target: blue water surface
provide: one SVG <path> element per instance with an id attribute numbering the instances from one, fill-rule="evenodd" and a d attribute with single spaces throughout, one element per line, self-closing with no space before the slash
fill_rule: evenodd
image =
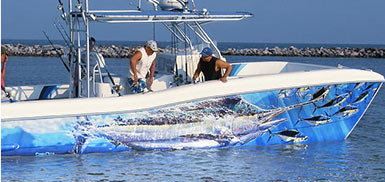
<path id="1" fill-rule="evenodd" d="M 231 148 L 226 149 L 190 150 L 162 151 L 130 152 L 103 154 L 69 155 L 25 157 L 2 157 L 2 180 L 39 181 L 352 181 L 356 180 L 361 181 L 371 180 L 384 181 L 384 166 L 377 159 L 382 155 L 366 149 L 362 149 L 351 141 L 305 145 L 292 145 L 242 149 Z"/>
<path id="2" fill-rule="evenodd" d="M 285 145 L 245 148 L 240 149 L 234 148 L 187 150 L 157 151 L 139 151 L 116 153 L 90 154 L 80 155 L 47 155 L 20 157 L 1 157 L 1 181 L 385 181 L 385 124 L 385 90 L 381 89 L 368 110 L 349 138 L 345 141 L 327 142 L 304 145 Z M 6 84 L 10 86 L 15 85 L 28 85 L 54 83 L 68 83 L 69 78 L 64 67 L 58 58 L 20 57 L 9 57 L 7 68 Z M 349 67 L 371 69 L 385 76 L 385 59 L 337 58 L 315 58 L 227 56 L 229 62 L 274 60 L 307 63 L 335 66 L 339 64 Z M 110 71 L 121 74 L 128 71 L 128 59 L 106 59 Z"/>

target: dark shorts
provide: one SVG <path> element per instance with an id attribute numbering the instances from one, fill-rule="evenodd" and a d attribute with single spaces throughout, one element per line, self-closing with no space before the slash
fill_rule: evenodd
<path id="1" fill-rule="evenodd" d="M 146 84 L 145 80 L 144 82 L 143 79 L 139 78 L 138 81 L 138 83 L 136 84 L 134 84 L 134 80 L 132 78 L 128 78 L 128 83 L 130 87 L 131 92 L 134 93 L 143 93 L 145 88 L 147 87 Z"/>

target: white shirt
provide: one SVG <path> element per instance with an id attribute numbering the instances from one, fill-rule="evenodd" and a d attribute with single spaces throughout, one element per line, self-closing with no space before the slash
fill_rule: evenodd
<path id="1" fill-rule="evenodd" d="M 138 78 L 140 78 L 145 79 L 146 75 L 150 68 L 157 55 L 155 51 L 151 56 L 147 55 L 147 54 L 144 47 L 143 47 L 138 50 L 139 51 L 140 51 L 142 55 L 141 59 L 138 61 L 137 62 L 136 66 L 136 70 Z M 129 78 L 133 78 L 133 74 L 134 76 L 130 66 L 129 77 Z"/>

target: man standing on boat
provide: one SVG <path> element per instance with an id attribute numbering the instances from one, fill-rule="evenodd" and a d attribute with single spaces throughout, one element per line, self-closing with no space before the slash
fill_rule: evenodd
<path id="1" fill-rule="evenodd" d="M 90 80 L 96 79 L 98 77 L 95 77 L 94 72 L 97 73 L 101 73 L 103 68 L 105 67 L 105 61 L 103 57 L 97 50 L 95 46 L 96 41 L 94 37 L 90 37 L 89 40 L 89 70 Z M 87 51 L 83 51 L 81 57 L 81 66 L 82 70 L 81 79 L 84 80 L 80 82 L 82 90 L 81 95 L 85 96 L 86 94 L 87 96 L 87 80 L 86 75 L 87 77 L 87 72 L 84 70 L 87 70 Z M 93 86 L 90 87 L 90 92 L 94 94 L 95 94 L 95 91 L 93 91 Z M 75 75 L 78 75 L 78 67 L 76 64 L 76 70 Z M 78 81 L 76 80 L 74 84 L 77 86 Z M 92 81 L 91 84 L 93 83 Z"/>
<path id="2" fill-rule="evenodd" d="M 4 79 L 6 74 L 6 64 L 8 60 L 8 55 L 7 50 L 3 47 L 1 47 L 1 100 L 2 102 L 8 100 L 10 100 L 11 96 L 10 95 L 5 89 Z"/>
<path id="3" fill-rule="evenodd" d="M 202 57 L 201 57 L 196 70 L 193 77 L 193 81 L 195 82 L 195 81 L 198 77 L 201 71 L 203 72 L 205 79 L 205 81 L 212 80 L 219 80 L 223 82 L 227 82 L 227 78 L 232 70 L 232 66 L 226 62 L 213 56 L 213 52 L 211 48 L 207 47 L 203 49 L 201 53 Z M 227 69 L 222 77 L 221 69 Z"/>
<path id="4" fill-rule="evenodd" d="M 89 40 L 89 48 L 90 72 L 90 76 L 93 77 L 93 73 L 94 69 L 97 69 L 96 71 L 98 71 L 98 66 L 101 69 L 105 67 L 105 61 L 102 55 L 99 53 L 98 52 L 95 46 L 96 41 L 94 37 L 91 37 Z M 83 68 L 86 68 L 86 51 L 84 51 L 82 55 L 82 60 Z"/>
<path id="5" fill-rule="evenodd" d="M 8 60 L 8 58 L 6 50 L 4 47 L 1 47 L 1 84 L 2 90 L 4 86 L 5 88 L 4 80 L 6 72 L 5 70 L 6 68 L 6 64 Z"/>
<path id="6" fill-rule="evenodd" d="M 134 93 L 142 93 L 146 87 L 150 88 L 153 82 L 155 69 L 155 59 L 157 55 L 158 49 L 157 43 L 153 40 L 149 40 L 144 47 L 140 48 L 131 58 L 130 63 L 130 69 L 129 74 L 128 83 L 131 87 L 131 92 Z M 149 76 L 146 83 L 145 81 L 144 81 L 148 72 L 149 71 L 150 71 Z"/>

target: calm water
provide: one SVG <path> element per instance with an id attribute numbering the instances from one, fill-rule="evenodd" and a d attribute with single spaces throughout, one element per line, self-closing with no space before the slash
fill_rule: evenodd
<path id="1" fill-rule="evenodd" d="M 238 149 L 234 148 L 197 150 L 155 151 L 73 155 L 35 156 L 29 157 L 1 157 L 1 180 L 6 181 L 385 181 L 385 112 L 385 89 L 381 89 L 366 114 L 346 141 L 319 143 L 304 145 L 287 145 Z M 48 83 L 68 83 L 68 78 L 65 68 L 57 58 L 15 57 L 10 57 L 7 67 L 6 85 L 28 85 Z M 357 59 L 335 58 L 306 58 L 284 57 L 260 57 L 228 56 L 228 62 L 249 61 L 277 60 L 337 66 L 339 64 L 350 67 L 371 69 L 385 76 L 385 59 Z M 128 59 L 106 59 L 107 63 L 111 72 L 124 73 L 128 71 Z"/>

